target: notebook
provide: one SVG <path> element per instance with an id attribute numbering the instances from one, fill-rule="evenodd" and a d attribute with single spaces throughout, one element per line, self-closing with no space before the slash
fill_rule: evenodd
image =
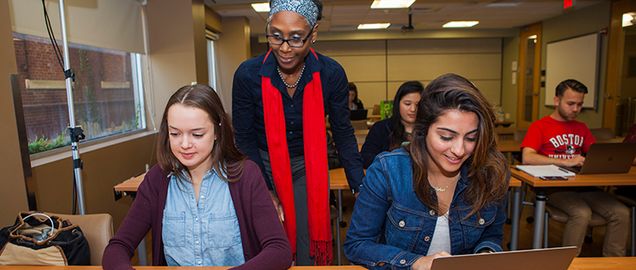
<path id="1" fill-rule="evenodd" d="M 433 260 L 431 270 L 455 270 L 459 269 L 482 270 L 534 270 L 538 269 L 545 270 L 567 270 L 577 252 L 576 246 L 563 247 L 539 249 L 511 251 L 494 253 L 486 253 L 462 255 L 456 255 L 448 257 L 437 258 Z"/>
<path id="2" fill-rule="evenodd" d="M 575 176 L 575 173 L 555 165 L 549 164 L 551 165 L 516 165 L 515 168 L 523 171 L 535 177 L 566 177 Z"/>
<path id="3" fill-rule="evenodd" d="M 350 120 L 366 120 L 367 118 L 367 114 L 368 110 L 366 109 L 359 109 L 357 110 L 351 110 L 350 113 Z"/>
<path id="4" fill-rule="evenodd" d="M 590 149 L 587 154 L 583 166 L 577 167 L 565 167 L 563 168 L 578 174 L 601 174 L 624 173 L 628 173 L 636 154 L 636 145 L 623 143 L 596 143 L 591 145 Z"/>

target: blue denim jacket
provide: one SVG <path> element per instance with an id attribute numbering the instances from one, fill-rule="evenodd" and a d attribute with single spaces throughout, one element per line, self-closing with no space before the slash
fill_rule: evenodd
<path id="1" fill-rule="evenodd" d="M 436 224 L 437 214 L 418 199 L 413 187 L 412 164 L 410 156 L 402 147 L 391 152 L 379 154 L 367 171 L 360 194 L 356 201 L 349 230 L 344 245 L 345 254 L 350 261 L 364 265 L 371 269 L 410 269 L 411 265 L 428 251 Z M 488 205 L 467 218 L 472 206 L 462 198 L 470 182 L 467 176 L 467 167 L 465 163 L 461 170 L 461 176 L 457 184 L 449 212 L 449 226 L 451 246 L 450 253 L 454 255 L 474 253 L 486 248 L 496 251 L 502 251 L 501 244 L 503 237 L 503 227 L 506 217 L 503 200 Z"/>

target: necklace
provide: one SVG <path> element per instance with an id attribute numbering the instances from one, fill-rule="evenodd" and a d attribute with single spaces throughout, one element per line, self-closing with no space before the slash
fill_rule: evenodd
<path id="1" fill-rule="evenodd" d="M 279 75 L 285 86 L 289 89 L 295 88 L 298 84 L 303 74 L 305 67 L 304 63 L 301 69 L 297 80 L 292 84 L 288 84 L 285 80 L 283 75 L 279 67 L 277 65 L 277 71 Z"/>
<path id="2" fill-rule="evenodd" d="M 437 192 L 445 192 L 447 190 L 448 186 L 449 185 L 447 185 L 443 187 L 438 187 L 433 185 L 429 183 L 430 186 Z"/>
<path id="3" fill-rule="evenodd" d="M 429 185 L 437 192 L 444 192 L 448 189 L 449 185 L 441 186 L 436 186 L 431 183 L 429 179 Z M 454 182 L 457 182 L 459 179 L 460 175 L 458 175 Z"/>

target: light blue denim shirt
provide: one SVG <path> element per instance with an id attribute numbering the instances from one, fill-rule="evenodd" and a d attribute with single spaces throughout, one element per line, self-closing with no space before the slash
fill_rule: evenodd
<path id="1" fill-rule="evenodd" d="M 350 261 L 361 264 L 371 269 L 411 269 L 412 264 L 426 253 L 431 245 L 438 216 L 436 212 L 423 204 L 416 195 L 413 186 L 412 164 L 410 156 L 402 147 L 391 152 L 385 152 L 377 156 L 367 171 L 361 190 L 356 202 L 344 245 L 345 254 Z M 471 216 L 467 216 L 471 209 L 470 203 L 463 198 L 470 184 L 467 174 L 467 164 L 463 164 L 448 214 L 451 255 L 473 253 L 485 248 L 495 251 L 502 251 L 501 244 L 503 237 L 503 225 L 506 219 L 503 200 L 489 204 Z"/>
<path id="2" fill-rule="evenodd" d="M 169 266 L 238 266 L 245 262 L 238 221 L 229 189 L 228 183 L 222 180 L 215 171 L 211 170 L 204 175 L 201 185 L 198 203 L 195 198 L 194 189 L 189 179 L 178 179 L 175 175 L 171 175 L 169 184 L 162 225 L 162 236 L 166 261 Z"/>

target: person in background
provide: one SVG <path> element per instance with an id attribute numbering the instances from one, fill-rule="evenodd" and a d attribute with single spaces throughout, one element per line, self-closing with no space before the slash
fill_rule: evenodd
<path id="1" fill-rule="evenodd" d="M 503 227 L 506 217 L 504 201 L 508 186 L 509 172 L 506 159 L 496 148 L 494 128 L 495 117 L 490 104 L 472 83 L 459 75 L 445 74 L 431 81 L 423 92 L 419 105 L 411 143 L 392 151 L 379 154 L 368 170 L 359 196 L 356 201 L 344 247 L 345 253 L 349 260 L 371 269 L 405 269 L 428 270 L 434 258 L 450 255 L 502 251 Z"/>
<path id="2" fill-rule="evenodd" d="M 357 86 L 352 82 L 349 82 L 348 85 L 349 92 L 348 93 L 348 108 L 351 110 L 363 110 L 364 106 L 361 100 L 359 99 L 358 94 Z"/>
<path id="3" fill-rule="evenodd" d="M 572 79 L 567 79 L 558 84 L 555 91 L 554 102 L 555 110 L 550 114 L 531 124 L 521 145 L 522 151 L 522 160 L 524 164 L 536 165 L 553 164 L 567 167 L 582 166 L 585 161 L 584 157 L 595 140 L 588 127 L 583 123 L 576 120 L 582 108 L 587 88 L 584 84 Z M 625 256 L 626 238 L 629 227 L 629 209 L 609 194 L 595 187 L 570 189 L 562 188 L 546 191 L 549 195 L 549 204 L 567 213 L 568 217 L 563 233 L 562 246 L 575 246 L 579 247 L 579 253 L 585 237 L 588 225 L 591 220 L 593 211 L 607 220 L 605 238 L 603 246 L 603 256 Z"/>
<path id="4" fill-rule="evenodd" d="M 364 172 L 347 105 L 348 93 L 348 82 L 344 69 L 335 61 L 314 51 L 311 46 L 317 40 L 318 22 L 321 17 L 322 2 L 317 0 L 272 0 L 270 4 L 270 14 L 267 22 L 266 33 L 269 49 L 266 53 L 243 62 L 234 74 L 232 95 L 233 117 L 238 148 L 260 166 L 273 192 L 272 198 L 277 205 L 282 205 L 282 220 L 298 265 L 332 264 L 332 234 L 330 220 L 326 127 L 325 118 L 327 114 L 335 144 L 350 187 L 354 193 L 359 189 Z"/>
<path id="5" fill-rule="evenodd" d="M 397 91 L 393 100 L 392 117 L 377 122 L 373 125 L 368 134 L 362 147 L 361 152 L 363 163 L 365 169 L 369 167 L 377 155 L 382 152 L 392 150 L 399 147 L 404 143 L 410 140 L 414 124 L 416 119 L 417 109 L 424 86 L 418 81 L 407 81 L 400 86 Z"/>
<path id="6" fill-rule="evenodd" d="M 103 264 L 104 269 L 132 269 L 130 260 L 136 248 L 151 229 L 152 233 L 152 265 L 184 266 L 235 266 L 239 269 L 286 269 L 291 265 L 292 255 L 289 244 L 258 166 L 244 157 L 234 145 L 232 126 L 219 98 L 214 90 L 206 85 L 197 84 L 182 87 L 171 96 L 165 108 L 157 140 L 157 163 L 145 176 L 139 187 L 136 198 L 118 230 L 104 251 Z"/>

